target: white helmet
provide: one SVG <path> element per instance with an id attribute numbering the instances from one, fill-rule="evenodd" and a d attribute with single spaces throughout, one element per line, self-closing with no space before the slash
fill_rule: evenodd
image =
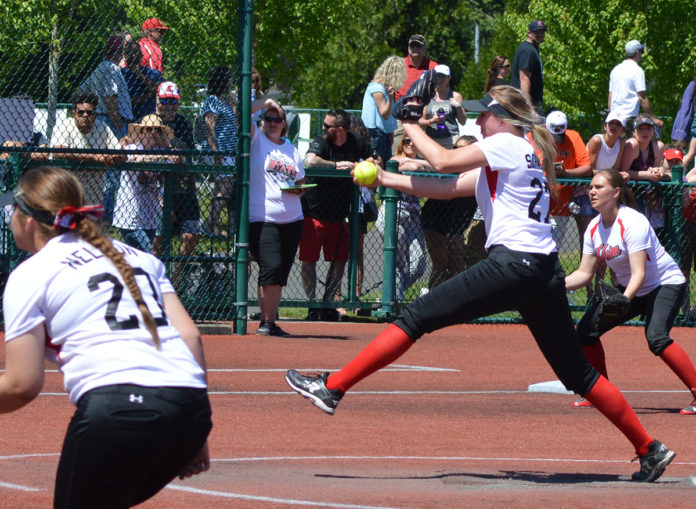
<path id="1" fill-rule="evenodd" d="M 562 134 L 566 131 L 568 124 L 567 116 L 561 111 L 556 110 L 548 114 L 546 118 L 546 129 L 553 134 Z"/>

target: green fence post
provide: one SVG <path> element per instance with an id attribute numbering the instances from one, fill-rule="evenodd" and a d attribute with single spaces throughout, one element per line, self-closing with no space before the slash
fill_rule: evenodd
<path id="1" fill-rule="evenodd" d="M 240 0 L 240 41 L 242 46 L 241 57 L 241 77 L 240 126 L 238 142 L 238 158 L 239 164 L 237 184 L 237 192 L 242 194 L 237 212 L 238 230 L 236 249 L 236 280 L 235 318 L 233 332 L 237 334 L 247 334 L 248 283 L 249 243 L 249 186 L 250 164 L 249 154 L 250 148 L 251 116 L 251 57 L 253 28 L 253 0 Z"/>
<path id="2" fill-rule="evenodd" d="M 381 308 L 373 313 L 373 315 L 382 318 L 389 319 L 395 315 L 395 287 L 396 271 L 397 227 L 396 223 L 397 219 L 397 207 L 400 194 L 398 191 L 388 188 L 380 188 L 384 191 L 381 193 L 385 215 L 383 251 L 383 271 L 382 294 Z M 389 172 L 398 172 L 398 161 L 388 161 L 386 167 Z"/>
<path id="3" fill-rule="evenodd" d="M 351 190 L 351 212 L 349 224 L 349 264 L 350 262 L 348 277 L 348 295 L 345 300 L 350 303 L 357 301 L 357 276 L 359 245 L 359 236 L 360 220 L 359 211 L 361 188 L 355 184 Z"/>

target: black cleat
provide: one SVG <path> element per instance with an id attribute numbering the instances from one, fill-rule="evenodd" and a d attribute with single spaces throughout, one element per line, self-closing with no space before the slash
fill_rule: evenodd
<path id="1" fill-rule="evenodd" d="M 641 466 L 641 470 L 632 474 L 632 480 L 640 482 L 652 482 L 658 479 L 663 473 L 668 464 L 673 460 L 676 454 L 657 440 L 653 440 L 649 446 L 649 452 L 643 456 L 639 457 Z"/>
<path id="2" fill-rule="evenodd" d="M 285 377 L 288 384 L 294 391 L 306 398 L 311 400 L 313 404 L 328 414 L 333 415 L 336 408 L 343 396 L 343 392 L 337 389 L 333 390 L 329 389 L 325 386 L 329 373 L 325 372 L 317 376 L 308 376 L 302 375 L 295 370 L 288 370 Z"/>

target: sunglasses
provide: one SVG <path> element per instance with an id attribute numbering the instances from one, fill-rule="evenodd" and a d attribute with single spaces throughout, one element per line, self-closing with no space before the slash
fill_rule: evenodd
<path id="1" fill-rule="evenodd" d="M 411 145 L 413 140 L 409 139 L 404 138 L 403 141 L 403 145 Z"/>
<path id="2" fill-rule="evenodd" d="M 164 105 L 173 105 L 178 104 L 179 100 L 175 98 L 159 98 L 159 102 Z"/>
<path id="3" fill-rule="evenodd" d="M 338 127 L 338 126 L 326 124 L 324 121 L 323 126 L 324 130 L 329 130 L 329 129 Z"/>
<path id="4" fill-rule="evenodd" d="M 512 66 L 509 64 L 504 65 L 498 66 L 501 68 L 509 68 Z"/>
<path id="5" fill-rule="evenodd" d="M 160 127 L 154 127 L 150 126 L 148 127 L 144 127 L 144 131 L 147 132 L 159 133 L 163 132 L 163 129 Z"/>
<path id="6" fill-rule="evenodd" d="M 96 114 L 96 111 L 93 109 L 77 109 L 76 112 L 77 116 L 92 116 Z"/>
<path id="7" fill-rule="evenodd" d="M 264 122 L 267 123 L 281 123 L 285 120 L 281 117 L 273 117 L 265 116 L 264 118 Z"/>

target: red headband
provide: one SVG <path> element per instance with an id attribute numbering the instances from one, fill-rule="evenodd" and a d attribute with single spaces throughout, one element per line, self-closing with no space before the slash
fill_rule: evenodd
<path id="1" fill-rule="evenodd" d="M 94 221 L 98 221 L 103 217 L 104 209 L 102 205 L 89 205 L 77 208 L 71 206 L 62 208 L 56 215 L 53 224 L 53 228 L 65 228 L 71 230 L 75 230 L 79 222 L 83 218 L 88 218 Z"/>

